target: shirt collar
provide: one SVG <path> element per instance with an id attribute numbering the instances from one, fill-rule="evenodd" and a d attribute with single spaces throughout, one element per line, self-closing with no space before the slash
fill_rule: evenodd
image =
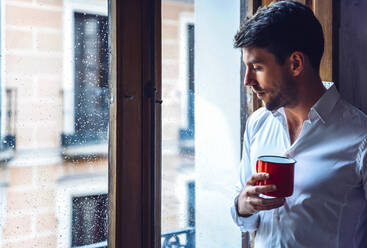
<path id="1" fill-rule="evenodd" d="M 327 90 L 314 105 L 311 109 L 309 114 L 309 118 L 312 123 L 315 119 L 320 119 L 324 124 L 327 123 L 328 118 L 330 115 L 334 107 L 338 101 L 340 97 L 335 85 L 333 83 Z"/>
<path id="2" fill-rule="evenodd" d="M 328 117 L 331 113 L 332 110 L 339 99 L 340 95 L 337 90 L 335 84 L 331 84 L 331 85 L 327 90 L 320 98 L 311 108 L 308 116 L 310 121 L 313 122 L 318 119 L 319 119 L 325 124 L 327 121 Z M 282 117 L 286 118 L 285 113 L 285 112 L 283 107 L 280 108 L 274 111 L 272 111 L 273 116 L 277 118 Z"/>
<path id="3" fill-rule="evenodd" d="M 280 108 L 279 108 L 273 111 L 271 111 L 274 117 L 278 118 L 283 117 L 285 118 L 286 117 L 285 112 L 283 107 L 282 107 Z"/>

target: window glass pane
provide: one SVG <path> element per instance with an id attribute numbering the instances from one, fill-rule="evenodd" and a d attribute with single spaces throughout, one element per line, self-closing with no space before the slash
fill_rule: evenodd
<path id="1" fill-rule="evenodd" d="M 56 248 L 88 246 L 93 247 L 107 247 L 108 199 L 108 135 L 109 113 L 109 43 L 108 0 L 35 0 L 31 1 L 3 0 L 1 4 L 1 49 L 0 100 L 1 104 L 0 129 L 0 247 L 39 247 Z"/>
<path id="2" fill-rule="evenodd" d="M 241 140 L 241 90 L 240 51 L 233 49 L 233 38 L 239 26 L 241 1 L 227 1 L 215 0 L 211 1 L 193 0 L 162 0 L 162 7 L 162 148 L 162 233 L 161 237 L 162 247 L 203 247 L 220 248 L 241 247 L 241 234 L 231 218 L 230 209 L 233 203 L 235 188 L 238 177 L 237 170 L 240 160 Z"/>
<path id="3" fill-rule="evenodd" d="M 72 246 L 82 246 L 88 244 L 93 244 L 101 242 L 107 240 L 107 232 L 108 226 L 107 211 L 106 207 L 108 198 L 107 194 L 103 194 L 101 195 L 91 195 L 85 196 L 73 197 L 72 202 Z"/>
<path id="4" fill-rule="evenodd" d="M 162 96 L 163 100 L 162 111 L 162 214 L 162 247 L 168 247 L 178 241 L 181 245 L 186 244 L 190 247 L 194 247 L 195 243 L 195 132 L 195 112 L 194 108 L 195 100 L 194 62 L 195 58 L 195 34 L 194 1 L 163 1 L 162 3 Z"/>

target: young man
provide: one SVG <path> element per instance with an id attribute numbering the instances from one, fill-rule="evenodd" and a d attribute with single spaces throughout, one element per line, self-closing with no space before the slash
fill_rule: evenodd
<path id="1" fill-rule="evenodd" d="M 265 107 L 254 112 L 248 120 L 244 137 L 243 157 L 240 169 L 240 183 L 234 205 L 231 210 L 233 219 L 243 232 L 256 230 L 255 247 L 294 247 L 298 248 L 305 247 L 367 247 L 367 116 L 356 108 L 341 99 L 334 85 L 326 90 L 319 76 L 320 63 L 324 48 L 324 39 L 321 25 L 309 8 L 297 2 L 281 1 L 259 10 L 256 15 L 244 22 L 235 37 L 235 47 L 242 49 L 244 63 L 246 66 L 245 85 L 252 88 L 253 92 L 264 102 Z M 266 186 L 256 186 L 256 181 L 269 178 L 269 174 L 256 174 L 256 159 L 262 155 L 277 155 L 291 157 L 296 160 L 293 195 L 287 198 L 265 198 L 262 193 L 274 191 L 274 185 Z"/>

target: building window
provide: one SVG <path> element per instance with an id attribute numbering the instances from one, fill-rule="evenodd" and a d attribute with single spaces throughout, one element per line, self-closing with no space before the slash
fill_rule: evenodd
<path id="1" fill-rule="evenodd" d="M 108 194 L 101 194 L 99 195 L 93 195 L 81 196 L 73 197 L 72 202 L 72 247 L 76 247 L 94 244 L 103 242 L 107 240 L 108 226 L 107 208 L 108 204 Z"/>
<path id="2" fill-rule="evenodd" d="M 56 199 L 58 226 L 58 243 L 57 247 L 70 247 L 74 248 L 89 245 L 88 247 L 107 247 L 108 221 L 108 197 L 107 188 L 108 176 L 105 174 L 99 174 L 72 175 L 74 176 L 67 175 L 58 179 L 57 195 Z M 87 187 L 84 185 L 90 185 Z"/>
<path id="3" fill-rule="evenodd" d="M 75 12 L 74 15 L 74 90 L 74 119 L 74 132 L 70 134 L 63 134 L 62 141 L 63 146 L 90 144 L 107 143 L 109 106 L 108 69 L 109 65 L 108 56 L 108 20 L 106 16 L 88 14 Z"/>
<path id="4" fill-rule="evenodd" d="M 194 138 L 195 134 L 194 123 L 194 97 L 195 95 L 194 84 L 194 35 L 195 31 L 193 23 L 187 21 L 184 26 L 185 26 L 184 30 L 185 34 L 183 37 L 183 41 L 187 43 L 184 45 L 185 51 L 183 55 L 186 62 L 183 66 L 185 66 L 186 77 L 184 78 L 183 83 L 186 84 L 183 88 L 185 91 L 183 94 L 184 98 L 182 102 L 185 104 L 183 114 L 187 116 L 183 116 L 183 127 L 179 131 L 179 147 L 180 153 L 194 153 Z"/>
<path id="5" fill-rule="evenodd" d="M 16 89 L 5 88 L 5 106 L 1 109 L 6 110 L 1 114 L 1 118 L 5 118 L 5 122 L 1 124 L 1 129 L 4 130 L 2 133 L 3 134 L 1 138 L 2 141 L 0 150 L 5 151 L 9 149 L 15 149 L 16 147 L 15 125 L 16 111 L 17 92 Z M 0 85 L 1 83 L 1 78 L 0 80 Z M 4 117 L 2 116 L 4 113 Z"/>
<path id="6" fill-rule="evenodd" d="M 17 93 L 16 89 L 6 88 L 4 82 L 4 72 L 5 56 L 2 54 L 5 50 L 3 25 L 1 25 L 0 36 L 0 49 L 1 47 L 0 55 L 1 59 L 0 68 L 0 109 L 1 107 L 0 116 L 0 161 L 7 161 L 13 157 L 16 146 L 15 127 L 15 115 L 16 107 Z M 0 4 L 0 16 L 1 24 L 3 24 L 3 11 L 4 7 L 3 4 Z"/>

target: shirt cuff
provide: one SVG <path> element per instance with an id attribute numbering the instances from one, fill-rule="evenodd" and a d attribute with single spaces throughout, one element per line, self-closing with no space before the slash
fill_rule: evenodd
<path id="1" fill-rule="evenodd" d="M 237 212 L 234 205 L 231 208 L 231 213 L 233 221 L 240 227 L 241 232 L 252 232 L 256 230 L 257 230 L 259 224 L 260 218 L 259 214 L 257 213 L 254 214 L 248 217 L 241 217 L 237 215 Z"/>

